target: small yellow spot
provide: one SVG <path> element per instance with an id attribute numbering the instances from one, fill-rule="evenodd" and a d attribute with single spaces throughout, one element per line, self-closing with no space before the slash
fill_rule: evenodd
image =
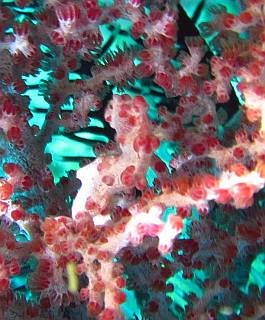
<path id="1" fill-rule="evenodd" d="M 230 306 L 221 306 L 219 309 L 219 313 L 221 313 L 223 315 L 227 316 L 231 316 L 233 313 L 234 312 L 232 307 Z"/>
<path id="2" fill-rule="evenodd" d="M 261 118 L 261 122 L 260 133 L 262 137 L 264 137 L 265 129 L 265 106 L 263 109 L 262 107 Z"/>
<path id="3" fill-rule="evenodd" d="M 75 293 L 78 291 L 79 287 L 79 280 L 77 274 L 76 265 L 75 263 L 71 261 L 70 263 L 69 261 L 66 267 L 68 279 L 68 289 L 71 293 Z"/>

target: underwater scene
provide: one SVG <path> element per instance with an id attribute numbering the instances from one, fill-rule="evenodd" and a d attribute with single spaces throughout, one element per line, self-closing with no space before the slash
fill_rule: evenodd
<path id="1" fill-rule="evenodd" d="M 0 0 L 0 320 L 265 320 L 265 0 Z"/>

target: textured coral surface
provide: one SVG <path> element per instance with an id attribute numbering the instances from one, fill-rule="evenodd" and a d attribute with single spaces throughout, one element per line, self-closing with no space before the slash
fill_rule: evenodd
<path id="1" fill-rule="evenodd" d="M 1 0 L 0 5 L 0 320 L 25 319 L 164 320 L 183 319 L 200 320 L 263 319 L 265 315 L 264 267 L 265 221 L 264 198 L 265 170 L 265 0 L 227 1 L 219 4 L 215 1 L 139 0 L 98 1 L 94 0 Z"/>

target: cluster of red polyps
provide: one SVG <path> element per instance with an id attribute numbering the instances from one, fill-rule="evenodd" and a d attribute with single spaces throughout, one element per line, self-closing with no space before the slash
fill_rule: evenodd
<path id="1" fill-rule="evenodd" d="M 174 319 L 173 301 L 168 296 L 174 289 L 173 274 L 182 269 L 183 278 L 196 280 L 199 269 L 207 274 L 198 280 L 205 293 L 200 302 L 192 294 L 186 299 L 191 302 L 184 314 L 185 319 L 214 319 L 230 301 L 243 305 L 241 312 L 246 317 L 262 313 L 262 297 L 252 293 L 253 303 L 249 304 L 232 272 L 237 269 L 236 261 L 251 263 L 250 251 L 244 252 L 245 247 L 258 255 L 264 242 L 263 213 L 258 204 L 253 217 L 246 220 L 231 208 L 243 210 L 252 206 L 256 195 L 265 185 L 265 155 L 264 132 L 265 128 L 264 47 L 264 0 L 248 0 L 240 15 L 229 14 L 224 6 L 212 6 L 211 11 L 217 16 L 213 21 L 202 25 L 202 31 L 206 36 L 219 33 L 213 43 L 220 52 L 207 63 L 205 41 L 199 37 L 187 37 L 180 52 L 177 47 L 178 9 L 176 1 L 162 1 L 118 0 L 110 5 L 101 5 L 95 0 L 74 1 L 46 0 L 39 3 L 34 14 L 26 12 L 32 1 L 21 0 L 16 2 L 25 12 L 26 19 L 20 23 L 14 21 L 20 10 L 11 5 L 0 7 L 0 153 L 1 157 L 0 200 L 0 319 L 12 319 L 17 308 L 17 318 L 54 319 L 68 308 L 86 304 L 89 316 L 103 320 L 116 320 L 125 319 L 120 307 L 126 300 L 125 287 L 133 289 L 138 298 L 142 313 L 148 318 L 169 320 Z M 72 172 L 57 183 L 48 167 L 52 159 L 44 151 L 53 134 L 60 132 L 71 133 L 88 126 L 88 113 L 104 108 L 104 121 L 116 131 L 115 139 L 104 145 L 94 145 L 96 159 L 78 170 L 76 178 Z M 29 99 L 22 94 L 27 87 L 24 81 L 26 75 L 37 75 L 40 68 L 48 72 L 48 80 L 41 82 L 37 91 L 51 104 L 41 127 L 30 126 L 29 121 L 32 117 L 29 107 Z M 105 54 L 102 30 L 107 24 L 120 24 L 123 18 L 128 21 L 128 35 L 135 47 Z M 237 87 L 244 101 L 238 112 L 238 123 L 229 142 L 222 139 L 228 126 L 217 105 L 228 101 L 232 90 L 230 82 L 237 79 L 239 83 Z M 114 86 L 126 90 L 136 80 L 140 83 L 149 82 L 148 92 L 154 90 L 167 101 L 177 97 L 174 110 L 169 111 L 165 105 L 154 108 L 156 99 L 147 94 L 114 94 L 107 104 L 105 100 L 108 89 Z M 22 290 L 14 288 L 16 276 L 22 275 L 33 255 L 37 265 L 28 268 Z M 73 111 L 61 108 L 70 96 L 73 100 Z M 83 64 L 90 66 L 85 76 L 80 69 Z M 77 80 L 70 80 L 73 71 L 81 77 Z M 13 230 L 14 225 L 25 235 L 22 242 L 20 233 Z M 27 302 L 26 291 L 32 295 L 32 300 Z M 11 291 L 19 292 L 16 302 Z M 238 320 L 231 304 L 229 311 Z M 223 300 L 218 304 L 213 300 L 215 296 Z M 221 218 L 230 212 L 225 222 Z M 234 217 L 240 220 L 235 227 Z M 250 208 L 244 214 L 252 213 Z"/>

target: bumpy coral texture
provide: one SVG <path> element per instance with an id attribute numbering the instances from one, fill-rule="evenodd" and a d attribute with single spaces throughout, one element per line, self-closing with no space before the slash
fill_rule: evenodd
<path id="1" fill-rule="evenodd" d="M 97 0 L 55 1 L 16 0 L 14 4 L 1 0 L 0 13 L 0 231 L 0 320 L 21 319 L 81 319 L 117 320 L 137 318 L 166 320 L 177 319 L 258 319 L 265 315 L 263 286 L 249 285 L 248 281 L 252 263 L 264 248 L 265 225 L 262 190 L 265 183 L 265 96 L 264 76 L 265 5 L 263 0 L 241 0 L 241 10 L 237 15 L 231 13 L 221 4 L 209 8 L 214 17 L 200 26 L 201 36 L 186 37 L 181 45 L 178 35 L 183 33 L 181 20 L 185 12 L 177 1 L 119 0 L 101 4 Z M 47 145 L 57 133 L 70 136 L 88 129 L 89 117 L 99 113 L 109 133 L 115 131 L 115 136 L 109 142 L 93 145 L 95 158 L 80 161 L 80 170 L 70 172 L 56 183 L 51 169 L 52 155 L 45 152 Z M 31 124 L 30 100 L 24 94 L 27 89 L 26 77 L 39 75 L 44 70 L 49 78 L 36 85 L 38 93 L 50 104 L 44 122 L 38 126 Z M 126 23 L 132 45 L 106 54 L 103 30 L 105 26 L 120 26 Z M 177 302 L 177 278 L 188 285 Z M 139 307 L 126 314 L 133 296 Z M 145 89 L 142 94 L 133 92 L 136 83 Z M 73 110 L 65 110 L 65 103 L 73 100 Z M 242 102 L 230 99 L 236 91 Z M 73 73 L 78 76 L 78 80 L 70 80 Z M 233 122 L 224 116 L 230 112 Z M 230 85 L 237 80 L 236 88 Z M 156 95 L 162 98 L 156 103 Z"/>

